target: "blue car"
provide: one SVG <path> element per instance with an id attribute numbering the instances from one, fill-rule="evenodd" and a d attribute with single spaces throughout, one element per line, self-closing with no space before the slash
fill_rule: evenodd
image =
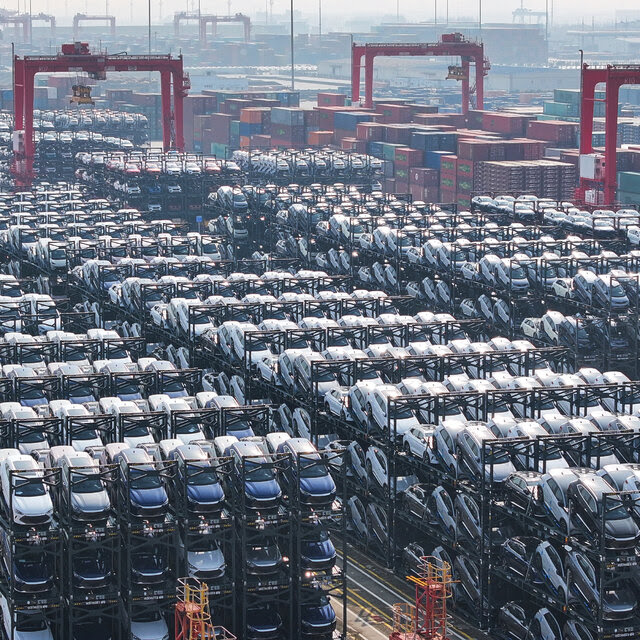
<path id="1" fill-rule="evenodd" d="M 115 458 L 115 462 L 119 464 L 124 486 L 128 493 L 130 511 L 135 516 L 146 519 L 164 519 L 169 505 L 169 499 L 161 478 L 154 468 L 151 457 L 144 449 L 130 448 L 121 451 Z"/>
<path id="2" fill-rule="evenodd" d="M 208 513 L 221 511 L 224 503 L 225 495 L 212 463 L 205 452 L 197 445 L 190 444 L 179 446 L 170 453 L 170 459 L 176 460 L 178 464 L 178 473 L 181 487 L 186 480 L 186 491 L 187 507 L 190 512 L 197 513 Z"/>
<path id="3" fill-rule="evenodd" d="M 312 637 L 317 638 L 330 638 L 336 627 L 336 614 L 330 602 L 328 594 L 320 593 L 311 603 L 302 605 L 301 610 L 300 629 L 302 638 L 308 638 Z"/>
<path id="4" fill-rule="evenodd" d="M 290 499 L 297 490 L 300 503 L 304 505 L 328 508 L 336 498 L 336 485 L 328 470 L 327 464 L 310 441 L 304 438 L 291 438 L 279 446 L 278 452 L 289 454 L 291 458 L 286 465 L 284 476 L 288 484 Z"/>
<path id="5" fill-rule="evenodd" d="M 319 528 L 310 538 L 301 540 L 300 556 L 301 566 L 304 571 L 326 571 L 330 569 L 335 565 L 336 559 L 336 550 L 327 531 Z"/>
<path id="6" fill-rule="evenodd" d="M 234 443 L 225 451 L 225 455 L 231 456 L 236 473 L 232 481 L 237 491 L 242 491 L 248 508 L 260 510 L 267 510 L 276 509 L 279 505 L 282 493 L 273 468 L 267 464 L 268 460 L 255 442 L 239 441 Z M 242 480 L 244 476 L 244 487 L 239 486 Z"/>

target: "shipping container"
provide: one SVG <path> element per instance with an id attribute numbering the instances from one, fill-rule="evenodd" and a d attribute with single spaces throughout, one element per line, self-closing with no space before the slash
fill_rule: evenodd
<path id="1" fill-rule="evenodd" d="M 395 155 L 394 160 L 397 166 L 409 167 L 422 166 L 424 159 L 424 154 L 422 150 L 405 147 L 399 147 L 395 149 Z"/>

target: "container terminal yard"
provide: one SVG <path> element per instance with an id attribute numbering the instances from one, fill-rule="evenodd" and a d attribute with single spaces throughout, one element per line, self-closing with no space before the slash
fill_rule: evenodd
<path id="1" fill-rule="evenodd" d="M 578 23 L 567 7 L 516 4 L 499 8 L 402 5 L 372 14 L 355 2 L 351 15 L 340 15 L 328 4 L 211 7 L 203 2 L 142 7 L 114 0 L 111 5 L 72 2 L 0 8 L 0 636 L 4 640 L 611 640 L 640 638 L 640 121 L 639 12 L 614 6 Z"/>

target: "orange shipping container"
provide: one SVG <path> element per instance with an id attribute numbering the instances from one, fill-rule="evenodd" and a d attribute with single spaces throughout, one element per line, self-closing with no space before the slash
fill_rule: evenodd
<path id="1" fill-rule="evenodd" d="M 318 146 L 331 145 L 333 138 L 333 131 L 311 131 L 308 133 L 307 140 L 308 144 L 314 146 Z"/>

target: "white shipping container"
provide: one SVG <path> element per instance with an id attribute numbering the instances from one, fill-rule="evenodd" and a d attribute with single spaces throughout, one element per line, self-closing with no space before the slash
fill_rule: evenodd
<path id="1" fill-rule="evenodd" d="M 590 154 L 581 154 L 579 158 L 579 174 L 581 178 L 593 180 L 600 179 L 602 176 L 602 172 L 604 168 L 604 158 L 601 154 L 594 153 Z"/>

